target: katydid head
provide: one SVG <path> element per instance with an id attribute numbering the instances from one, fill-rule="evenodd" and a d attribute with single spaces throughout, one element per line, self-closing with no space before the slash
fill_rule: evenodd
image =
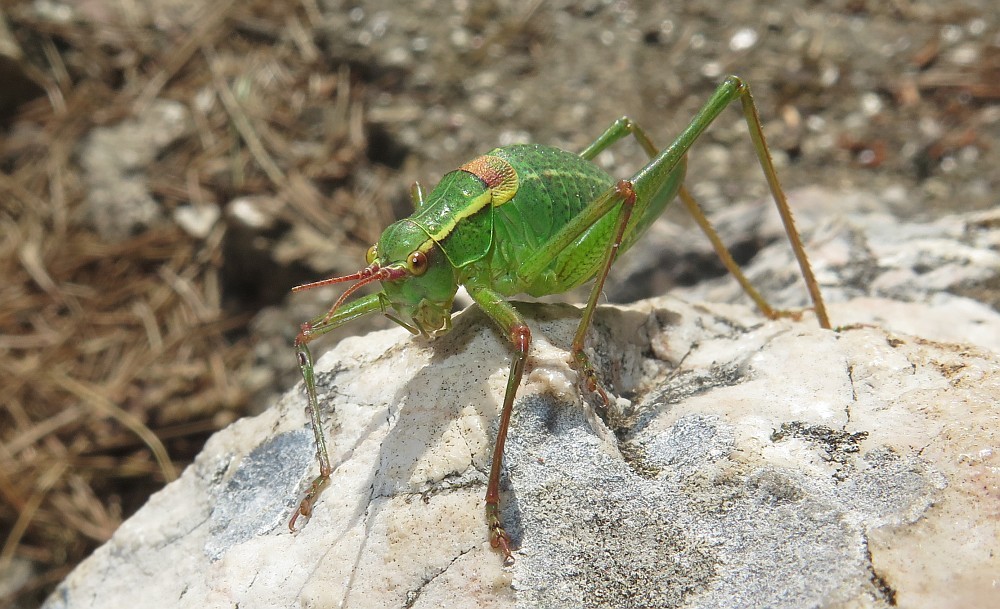
<path id="1" fill-rule="evenodd" d="M 382 280 L 382 296 L 398 315 L 389 317 L 403 326 L 427 336 L 434 336 L 449 331 L 451 324 L 451 306 L 458 287 L 457 272 L 435 242 L 429 238 L 424 230 L 411 220 L 403 219 L 389 226 L 383 232 L 378 243 L 370 248 L 367 255 L 368 265 L 383 269 L 390 269 L 400 277 Z"/>
<path id="2" fill-rule="evenodd" d="M 356 290 L 365 285 L 378 281 L 382 288 L 378 298 L 383 310 L 388 317 L 413 332 L 428 336 L 435 336 L 448 331 L 451 326 L 451 307 L 458 285 L 456 271 L 434 241 L 429 239 L 426 232 L 408 218 L 386 227 L 378 243 L 369 248 L 366 258 L 368 266 L 353 274 L 324 280 L 295 287 L 293 292 L 336 283 L 354 281 L 334 304 L 325 319 L 332 319 L 338 310 Z M 394 309 L 395 314 L 389 313 L 388 308 Z"/>

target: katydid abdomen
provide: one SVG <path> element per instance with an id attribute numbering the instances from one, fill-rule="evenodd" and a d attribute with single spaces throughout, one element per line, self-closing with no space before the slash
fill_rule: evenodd
<path id="1" fill-rule="evenodd" d="M 599 196 L 613 188 L 616 181 L 601 168 L 583 157 L 557 148 L 524 143 L 495 149 L 485 155 L 501 159 L 510 165 L 517 177 L 517 192 L 509 199 L 483 212 L 492 213 L 493 238 L 490 250 L 483 259 L 472 264 L 468 270 L 470 274 L 487 274 L 493 289 L 506 296 L 527 293 L 535 297 L 565 292 L 591 280 L 600 269 L 609 243 L 613 241 L 618 215 L 613 213 L 603 216 L 581 234 L 540 273 L 526 277 L 519 273 L 520 263 L 547 246 L 553 236 Z M 651 189 L 640 190 L 636 184 L 636 203 L 618 251 L 622 253 L 637 241 L 674 197 L 682 181 L 685 165 L 682 161 L 675 170 L 675 176 Z M 434 205 L 432 192 L 429 205 Z"/>

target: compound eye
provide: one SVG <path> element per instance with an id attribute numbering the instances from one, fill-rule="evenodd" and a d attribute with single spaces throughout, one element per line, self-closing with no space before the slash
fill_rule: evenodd
<path id="1" fill-rule="evenodd" d="M 412 275 L 417 276 L 424 274 L 428 267 L 428 260 L 425 253 L 418 251 L 414 251 L 407 257 L 407 264 L 408 270 Z"/>
<path id="2" fill-rule="evenodd" d="M 366 260 L 369 265 L 373 263 L 377 257 L 378 254 L 377 245 L 372 245 L 367 251 L 366 256 Z"/>

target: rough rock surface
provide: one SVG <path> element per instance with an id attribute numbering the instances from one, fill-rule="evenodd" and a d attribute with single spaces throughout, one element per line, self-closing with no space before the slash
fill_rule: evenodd
<path id="1" fill-rule="evenodd" d="M 316 467 L 300 389 L 259 417 L 242 420 L 216 435 L 182 478 L 159 493 L 57 589 L 45 607 L 474 607 L 892 607 L 988 606 L 997 600 L 996 573 L 1000 571 L 1000 488 L 997 476 L 1000 314 L 965 295 L 991 285 L 998 265 L 993 217 L 980 215 L 906 226 L 862 216 L 816 232 L 810 247 L 840 331 L 820 330 L 812 319 L 767 321 L 742 304 L 708 304 L 668 297 L 600 310 L 590 342 L 598 368 L 619 400 L 602 418 L 581 400 L 565 358 L 579 313 L 565 305 L 521 305 L 536 337 L 508 442 L 503 498 L 505 520 L 518 548 L 515 567 L 506 570 L 487 542 L 483 505 L 485 479 L 510 353 L 505 341 L 476 308 L 458 315 L 452 333 L 430 344 L 393 330 L 344 341 L 320 360 L 318 381 L 337 468 L 309 523 L 293 536 L 285 524 Z M 783 303 L 799 299 L 780 254 L 771 254 L 749 270 Z M 720 299 L 740 299 L 721 284 L 705 289 Z"/>

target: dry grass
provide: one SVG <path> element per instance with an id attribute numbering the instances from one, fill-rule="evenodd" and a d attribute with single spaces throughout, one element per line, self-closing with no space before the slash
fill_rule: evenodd
<path id="1" fill-rule="evenodd" d="M 229 301 L 225 291 L 227 220 L 217 222 L 206 236 L 190 236 L 168 219 L 179 205 L 221 206 L 239 196 L 267 194 L 279 202 L 273 214 L 280 221 L 306 221 L 317 230 L 337 234 L 329 218 L 345 212 L 351 200 L 334 197 L 338 210 L 320 207 L 329 195 L 313 185 L 335 189 L 358 161 L 365 142 L 348 72 L 326 64 L 309 37 L 310 2 L 231 2 L 214 3 L 170 32 L 155 28 L 150 14 L 115 14 L 66 26 L 39 19 L 28 8 L 7 10 L 8 27 L 25 54 L 20 68 L 43 95 L 19 106 L 0 145 L 0 482 L 0 574 L 16 563 L 34 565 L 29 583 L 4 603 L 33 604 L 99 544 L 154 490 L 176 477 L 211 433 L 243 413 L 252 390 L 253 353 L 246 330 L 252 307 Z M 179 101 L 190 111 L 194 127 L 158 154 L 146 171 L 149 192 L 162 210 L 162 218 L 125 240 L 109 240 L 82 221 L 88 181 L 78 157 L 89 133 L 140 114 L 157 98 Z M 303 33 L 280 45 L 276 28 Z"/>

